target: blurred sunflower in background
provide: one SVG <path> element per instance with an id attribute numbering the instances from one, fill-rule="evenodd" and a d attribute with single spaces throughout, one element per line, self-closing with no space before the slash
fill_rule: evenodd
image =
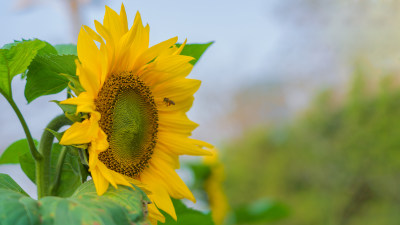
<path id="1" fill-rule="evenodd" d="M 60 103 L 77 106 L 77 113 L 83 113 L 83 121 L 75 122 L 64 134 L 60 142 L 63 145 L 77 145 L 88 144 L 89 168 L 99 196 L 106 192 L 110 184 L 117 188 L 117 184 L 131 186 L 131 183 L 143 188 L 152 202 L 148 207 L 150 221 L 155 224 L 159 221 L 164 222 L 164 217 L 158 209 L 162 209 L 176 220 L 176 214 L 170 197 L 178 199 L 186 198 L 194 202 L 194 196 L 174 170 L 179 168 L 179 155 L 211 155 L 211 153 L 203 148 L 213 148 L 209 143 L 189 138 L 190 134 L 198 125 L 187 118 L 186 112 L 190 109 L 194 99 L 193 95 L 200 86 L 201 81 L 186 78 L 192 68 L 192 57 L 180 55 L 185 43 L 176 47 L 177 36 L 149 48 L 149 26 L 143 26 L 139 12 L 137 13 L 132 27 L 128 29 L 127 17 L 123 4 L 119 15 L 107 5 L 103 23 L 95 21 L 96 32 L 87 26 L 82 27 L 79 34 L 77 46 L 79 61 L 76 62 L 79 81 L 84 91 L 74 90 L 77 97 L 70 98 Z"/>
<path id="2" fill-rule="evenodd" d="M 213 220 L 216 225 L 220 225 L 223 224 L 230 209 L 227 197 L 225 191 L 223 187 L 223 183 L 225 180 L 225 175 L 224 166 L 219 159 L 216 149 L 212 149 L 213 155 L 204 157 L 204 164 L 209 168 L 209 172 L 207 177 L 204 182 L 204 188 L 207 194 Z"/>

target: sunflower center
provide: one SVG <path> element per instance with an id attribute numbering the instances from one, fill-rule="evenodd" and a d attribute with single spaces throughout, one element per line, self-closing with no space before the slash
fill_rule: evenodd
<path id="1" fill-rule="evenodd" d="M 108 168 L 117 172 L 134 178 L 147 166 L 152 154 L 157 140 L 158 116 L 157 109 L 150 89 L 136 76 L 128 71 L 123 73 L 111 75 L 106 81 L 101 89 L 95 102 L 96 106 L 96 111 L 100 112 L 102 116 L 99 124 L 102 129 L 107 135 L 107 139 L 109 143 L 109 147 L 106 151 L 99 153 L 99 158 Z"/>

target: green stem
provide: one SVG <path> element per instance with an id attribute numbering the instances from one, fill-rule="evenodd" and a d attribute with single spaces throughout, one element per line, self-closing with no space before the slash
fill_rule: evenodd
<path id="1" fill-rule="evenodd" d="M 71 89 L 68 85 L 67 90 L 67 99 L 72 97 L 70 93 L 71 93 Z"/>
<path id="2" fill-rule="evenodd" d="M 45 196 L 50 195 L 50 173 L 51 169 L 50 165 L 51 159 L 51 151 L 54 139 L 54 135 L 46 129 L 57 131 L 62 127 L 66 125 L 70 125 L 73 123 L 68 119 L 66 118 L 64 114 L 63 114 L 54 118 L 47 126 L 43 133 L 41 138 L 39 147 L 39 151 L 43 156 L 43 160 L 36 161 L 36 181 L 38 192 L 38 197 L 39 199 Z"/>
<path id="3" fill-rule="evenodd" d="M 43 157 L 42 156 L 37 150 L 31 134 L 28 127 L 26 122 L 21 112 L 12 98 L 6 97 L 5 97 L 15 112 L 24 130 L 26 137 L 28 141 L 30 151 L 33 157 L 36 161 L 41 160 L 42 160 Z"/>
<path id="4" fill-rule="evenodd" d="M 65 146 L 63 146 L 60 153 L 58 161 L 56 167 L 56 172 L 54 181 L 50 189 L 50 191 L 51 195 L 55 195 L 57 190 L 59 186 L 59 183 L 61 175 L 62 166 L 64 162 L 66 154 L 68 150 L 69 149 Z"/>
<path id="5" fill-rule="evenodd" d="M 78 148 L 78 153 L 82 164 L 88 166 L 88 160 L 85 150 L 81 148 Z"/>

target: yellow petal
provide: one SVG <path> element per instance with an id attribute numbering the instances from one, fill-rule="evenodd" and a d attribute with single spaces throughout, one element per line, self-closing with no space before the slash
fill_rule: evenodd
<path id="1" fill-rule="evenodd" d="M 141 177 L 142 182 L 148 184 L 151 189 L 152 193 L 149 197 L 154 204 L 159 208 L 166 212 L 167 213 L 175 220 L 177 220 L 175 210 L 169 195 L 164 186 L 158 181 L 158 177 L 156 177 L 152 174 L 145 170 L 145 171 L 142 172 Z"/>
<path id="2" fill-rule="evenodd" d="M 100 89 L 100 80 L 101 72 L 99 73 L 94 73 L 90 70 L 82 66 L 82 64 L 77 64 L 77 71 L 79 71 L 79 79 L 80 83 L 82 86 L 86 91 L 88 96 L 89 96 L 93 99 L 97 97 L 98 92 Z"/>
<path id="3" fill-rule="evenodd" d="M 96 20 L 94 21 L 96 30 L 105 40 L 106 42 L 106 44 L 110 46 L 110 49 L 114 48 L 115 43 L 112 37 L 112 35 L 109 30 L 104 27 L 101 23 Z"/>
<path id="4" fill-rule="evenodd" d="M 132 71 L 134 74 L 135 72 L 133 68 L 137 59 L 140 54 L 148 48 L 149 40 L 149 26 L 143 27 L 139 12 L 137 15 L 133 27 L 115 44 L 119 44 L 118 45 L 115 50 L 116 60 L 113 64 L 111 69 L 111 73 L 118 73 L 124 71 Z"/>
<path id="5" fill-rule="evenodd" d="M 139 12 L 137 12 L 135 19 L 134 24 L 132 28 L 134 33 L 135 34 L 128 52 L 126 56 L 129 61 L 131 62 L 129 65 L 128 70 L 134 72 L 132 73 L 136 73 L 141 66 L 141 65 L 137 64 L 136 62 L 139 57 L 144 51 L 148 49 L 149 43 L 149 30 L 150 30 L 149 26 L 143 27 L 141 17 Z"/>
<path id="6" fill-rule="evenodd" d="M 191 71 L 193 67 L 189 62 L 194 58 L 189 56 L 175 55 L 169 55 L 171 56 L 159 57 L 154 61 L 150 64 L 146 70 L 138 74 L 143 81 L 150 86 L 151 86 L 170 80 L 178 78 L 183 78 L 187 76 Z"/>
<path id="7" fill-rule="evenodd" d="M 159 130 L 161 131 L 178 133 L 187 134 L 189 137 L 191 133 L 197 126 L 198 128 L 198 124 L 192 121 L 183 113 L 167 113 L 159 112 L 158 116 L 159 120 Z"/>
<path id="8" fill-rule="evenodd" d="M 154 203 L 152 203 L 147 205 L 149 213 L 149 219 L 152 225 L 157 225 L 157 221 L 159 221 L 163 223 L 165 222 L 165 218 L 162 214 L 157 208 Z"/>
<path id="9" fill-rule="evenodd" d="M 214 146 L 206 142 L 200 140 L 194 139 L 190 139 L 191 142 L 196 145 L 200 147 L 205 147 L 209 149 L 213 149 L 214 147 Z M 210 150 L 208 155 L 212 155 L 215 154 L 211 151 Z"/>
<path id="10" fill-rule="evenodd" d="M 118 72 L 129 71 L 131 67 L 132 68 L 135 63 L 135 60 L 138 54 L 138 51 L 132 52 L 131 47 L 134 42 L 137 33 L 137 29 L 131 29 L 123 35 L 119 41 L 119 42 L 116 48 L 116 53 L 117 59 L 119 66 L 113 72 Z"/>
<path id="11" fill-rule="evenodd" d="M 174 169 L 179 169 L 180 167 L 179 159 L 179 155 L 175 154 L 168 154 L 168 150 L 166 150 L 164 146 L 160 145 L 158 145 L 157 144 L 156 149 L 153 154 L 153 157 L 155 157 L 161 158 L 165 161 Z"/>
<path id="12" fill-rule="evenodd" d="M 126 12 L 123 2 L 121 5 L 120 16 L 121 26 L 124 34 L 125 33 L 128 31 L 128 24 Z"/>
<path id="13" fill-rule="evenodd" d="M 82 92 L 78 97 L 70 98 L 60 102 L 62 104 L 77 105 L 77 111 L 76 113 L 82 112 L 89 113 L 94 111 L 95 109 L 95 105 L 93 99 L 93 97 L 88 95 L 88 93 L 84 92 Z"/>
<path id="14" fill-rule="evenodd" d="M 109 30 L 114 41 L 114 43 L 117 43 L 123 34 L 124 32 L 123 24 L 121 24 L 121 21 L 119 16 L 114 10 L 107 6 L 105 6 L 106 10 L 103 22 L 104 27 L 108 30 Z"/>
<path id="15" fill-rule="evenodd" d="M 172 54 L 177 55 L 181 54 L 182 51 L 186 44 L 187 40 L 186 38 L 185 40 L 177 50 Z"/>
<path id="16" fill-rule="evenodd" d="M 91 175 L 96 188 L 96 191 L 99 196 L 103 195 L 107 190 L 109 186 L 109 182 L 107 181 L 99 170 L 100 169 L 95 168 L 90 170 L 91 171 Z"/>
<path id="17" fill-rule="evenodd" d="M 100 62 L 99 50 L 93 40 L 83 27 L 82 27 L 79 33 L 77 46 L 77 50 L 79 59 L 83 66 L 84 65 L 85 65 L 85 69 L 91 73 L 92 74 L 98 74 L 100 73 L 100 69 L 99 65 L 101 61 Z"/>
<path id="18" fill-rule="evenodd" d="M 102 162 L 98 161 L 97 165 L 96 165 L 98 169 L 101 173 L 104 178 L 112 185 L 116 188 L 118 188 L 116 182 L 115 183 L 114 179 L 111 174 L 111 170 L 108 169 Z"/>
<path id="19" fill-rule="evenodd" d="M 177 199 L 181 199 L 186 198 L 194 202 L 196 201 L 192 193 L 186 185 L 181 179 L 175 171 L 162 159 L 154 156 L 151 160 L 150 167 L 146 169 L 151 173 L 157 175 L 159 181 L 163 182 L 164 185 L 170 196 Z"/>
<path id="20" fill-rule="evenodd" d="M 124 185 L 130 187 L 134 189 L 134 188 L 128 180 L 121 174 L 114 171 L 110 170 L 113 178 L 117 184 Z"/>
<path id="21" fill-rule="evenodd" d="M 88 143 L 97 139 L 98 139 L 99 135 L 99 129 L 101 129 L 99 126 L 98 122 L 100 119 L 100 113 L 96 112 L 92 112 L 90 118 L 83 121 L 74 123 L 71 127 L 66 130 L 63 136 L 60 141 L 60 144 L 65 145 L 81 144 Z"/>
<path id="22" fill-rule="evenodd" d="M 99 127 L 98 128 L 98 123 L 99 122 L 87 119 L 82 122 L 77 122 L 72 125 L 69 129 L 67 129 L 60 141 L 60 145 L 65 145 L 82 144 L 91 142 L 92 139 L 97 136 Z"/>
<path id="23" fill-rule="evenodd" d="M 104 45 L 105 43 L 103 39 L 102 39 L 100 35 L 99 35 L 89 27 L 85 25 L 83 26 L 86 31 L 91 38 L 96 41 L 99 42 L 99 43 Z"/>
<path id="24" fill-rule="evenodd" d="M 162 96 L 177 100 L 182 99 L 189 97 L 192 97 L 194 93 L 198 90 L 201 84 L 201 80 L 191 79 L 183 79 L 179 78 L 177 79 L 167 81 L 169 82 L 164 82 L 159 84 L 152 87 L 152 91 L 155 96 L 164 97 Z"/>
<path id="25" fill-rule="evenodd" d="M 99 153 L 108 149 L 109 145 L 108 141 L 107 140 L 107 136 L 101 128 L 98 129 L 98 134 L 96 138 L 92 139 L 91 146 L 96 152 L 97 153 Z"/>
<path id="26" fill-rule="evenodd" d="M 169 39 L 153 46 L 145 51 L 138 59 L 136 67 L 140 67 L 154 59 L 168 49 L 177 42 L 178 38 L 176 37 Z"/>
<path id="27" fill-rule="evenodd" d="M 158 140 L 159 138 L 158 144 L 159 144 L 165 147 L 164 149 L 168 152 L 172 154 L 185 155 L 211 155 L 213 154 L 208 151 L 203 149 L 191 141 L 187 136 L 165 132 L 160 131 L 158 135 Z"/>
<path id="28" fill-rule="evenodd" d="M 124 185 L 127 186 L 132 187 L 132 186 L 123 176 L 123 175 L 113 171 L 113 170 L 108 169 L 103 163 L 99 161 L 97 165 L 102 174 L 106 180 L 110 183 L 116 188 L 118 188 L 117 185 L 118 184 Z"/>
<path id="29" fill-rule="evenodd" d="M 90 146 L 88 150 L 89 152 L 89 169 L 92 168 L 97 168 L 96 164 L 97 165 L 100 161 L 98 158 L 98 153 Z"/>

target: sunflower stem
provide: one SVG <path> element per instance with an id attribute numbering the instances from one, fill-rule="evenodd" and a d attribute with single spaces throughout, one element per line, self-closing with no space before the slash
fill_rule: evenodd
<path id="1" fill-rule="evenodd" d="M 62 166 L 64 162 L 66 154 L 67 153 L 69 149 L 65 146 L 63 146 L 60 153 L 56 167 L 56 171 L 54 181 L 50 188 L 50 193 L 51 195 L 55 195 L 57 190 L 59 186 L 61 174 Z"/>
<path id="2" fill-rule="evenodd" d="M 45 196 L 50 195 L 50 173 L 51 169 L 50 165 L 51 161 L 51 152 L 54 139 L 54 136 L 48 129 L 55 131 L 58 131 L 62 127 L 66 125 L 70 125 L 73 123 L 63 114 L 54 118 L 47 126 L 42 135 L 40 142 L 39 148 L 39 152 L 43 155 L 43 160 L 36 160 L 36 181 L 38 192 L 38 197 L 39 199 Z"/>
<path id="3" fill-rule="evenodd" d="M 15 112 L 22 126 L 26 136 L 29 146 L 29 148 L 33 158 L 37 161 L 40 160 L 42 160 L 43 157 L 42 156 L 39 152 L 36 147 L 29 129 L 27 124 L 21 112 L 18 107 L 14 101 L 11 97 L 6 97 L 5 95 L 5 97 Z"/>

